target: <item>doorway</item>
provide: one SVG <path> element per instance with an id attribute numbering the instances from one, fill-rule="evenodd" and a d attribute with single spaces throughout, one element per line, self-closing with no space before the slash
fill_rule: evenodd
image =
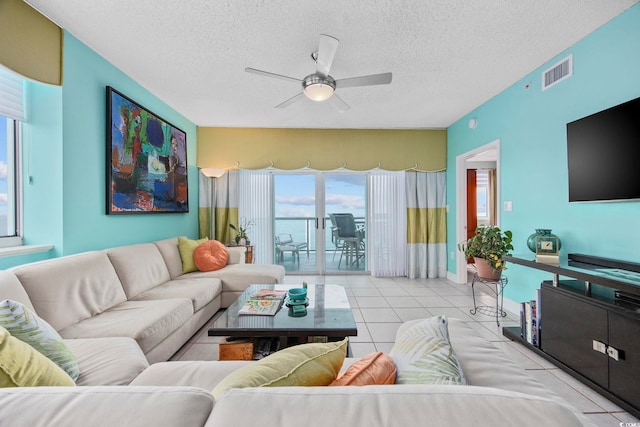
<path id="1" fill-rule="evenodd" d="M 367 174 L 360 172 L 298 172 L 273 174 L 274 210 L 274 262 L 284 266 L 287 274 L 362 274 L 367 272 L 366 245 L 366 190 Z M 347 219 L 348 223 L 336 224 L 336 216 L 340 216 L 340 221 Z"/>
<path id="2" fill-rule="evenodd" d="M 472 225 L 491 224 L 500 225 L 500 211 L 499 207 L 500 199 L 500 140 L 496 140 L 456 157 L 456 243 L 467 239 L 469 234 L 476 230 Z M 457 256 L 455 282 L 460 283 L 467 283 L 467 259 L 458 251 Z M 476 186 L 481 179 L 481 191 L 468 191 L 471 185 Z M 492 195 L 488 182 L 492 178 L 495 182 L 494 190 Z M 469 209 L 470 205 L 475 202 L 476 206 Z"/>

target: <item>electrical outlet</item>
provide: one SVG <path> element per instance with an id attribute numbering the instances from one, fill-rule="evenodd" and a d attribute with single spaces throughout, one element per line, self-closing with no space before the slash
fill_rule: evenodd
<path id="1" fill-rule="evenodd" d="M 592 341 L 593 349 L 596 351 L 605 354 L 607 353 L 607 348 L 606 344 L 603 343 L 595 340 Z"/>
<path id="2" fill-rule="evenodd" d="M 504 211 L 507 212 L 512 211 L 512 201 L 505 201 L 503 205 L 504 205 Z"/>

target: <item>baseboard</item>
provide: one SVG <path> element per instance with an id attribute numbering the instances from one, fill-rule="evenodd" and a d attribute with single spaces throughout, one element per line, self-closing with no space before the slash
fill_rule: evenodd
<path id="1" fill-rule="evenodd" d="M 457 275 L 458 274 L 447 271 L 447 274 L 446 279 L 450 281 L 457 284 L 464 284 L 457 281 Z"/>

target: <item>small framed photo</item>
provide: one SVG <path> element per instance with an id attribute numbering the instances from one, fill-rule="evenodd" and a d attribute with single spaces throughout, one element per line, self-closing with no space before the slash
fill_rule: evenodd
<path id="1" fill-rule="evenodd" d="M 536 255 L 544 255 L 559 256 L 559 238 L 555 236 L 538 236 L 536 239 Z"/>
<path id="2" fill-rule="evenodd" d="M 558 266 L 560 264 L 559 253 L 559 238 L 555 236 L 538 236 L 536 239 L 536 262 L 554 265 Z"/>

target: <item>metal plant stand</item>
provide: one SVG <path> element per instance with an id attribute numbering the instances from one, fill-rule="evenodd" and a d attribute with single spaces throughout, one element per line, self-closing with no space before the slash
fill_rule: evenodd
<path id="1" fill-rule="evenodd" d="M 474 308 L 470 310 L 470 314 L 474 315 L 478 312 L 490 316 L 495 316 L 497 325 L 500 326 L 500 317 L 506 317 L 507 313 L 503 309 L 503 292 L 508 282 L 508 277 L 502 276 L 497 280 L 481 278 L 475 273 L 474 273 L 471 285 L 474 304 Z M 491 291 L 495 296 L 496 301 L 495 306 L 481 305 L 476 305 L 475 287 L 476 283 L 483 285 Z"/>

